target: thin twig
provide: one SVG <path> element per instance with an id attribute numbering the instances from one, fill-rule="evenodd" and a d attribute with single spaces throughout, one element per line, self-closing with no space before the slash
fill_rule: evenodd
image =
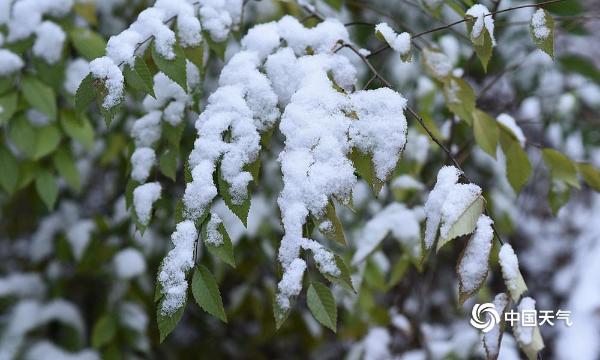
<path id="1" fill-rule="evenodd" d="M 512 7 L 506 9 L 493 11 L 488 14 L 484 15 L 484 17 L 490 16 L 494 16 L 502 13 L 524 8 L 535 7 L 542 7 L 554 3 L 560 2 L 565 0 L 550 0 L 535 4 L 529 4 Z M 411 40 L 428 34 L 444 30 L 449 29 L 457 25 L 461 24 L 470 20 L 466 18 L 448 24 L 427 30 L 416 34 L 411 36 Z M 376 55 L 390 48 L 390 45 L 386 45 L 381 48 L 374 51 L 368 56 L 370 57 Z"/>

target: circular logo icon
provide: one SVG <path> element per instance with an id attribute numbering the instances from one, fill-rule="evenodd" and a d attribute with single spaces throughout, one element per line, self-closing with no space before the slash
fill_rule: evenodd
<path id="1" fill-rule="evenodd" d="M 474 327 L 481 330 L 486 333 L 492 330 L 494 326 L 500 322 L 500 317 L 493 303 L 485 303 L 481 304 L 475 304 L 472 310 L 470 323 Z"/>

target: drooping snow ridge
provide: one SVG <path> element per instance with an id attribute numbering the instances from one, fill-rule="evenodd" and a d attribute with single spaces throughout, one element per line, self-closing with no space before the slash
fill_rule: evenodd
<path id="1" fill-rule="evenodd" d="M 199 0 L 200 6 L 199 12 L 204 28 L 209 34 L 212 39 L 217 42 L 221 42 L 225 40 L 234 26 L 238 24 L 241 16 L 242 0 Z"/>
<path id="2" fill-rule="evenodd" d="M 50 21 L 43 21 L 36 29 L 36 39 L 32 48 L 33 54 L 45 60 L 49 64 L 54 64 L 59 61 L 62 54 L 63 46 L 65 41 L 66 35 L 60 26 Z"/>
<path id="3" fill-rule="evenodd" d="M 398 35 L 387 23 L 383 22 L 375 26 L 375 30 L 381 34 L 389 45 L 393 50 L 401 55 L 405 55 L 409 53 L 411 48 L 411 36 L 408 32 L 404 32 Z"/>
<path id="4" fill-rule="evenodd" d="M 118 278 L 123 279 L 131 279 L 142 274 L 146 271 L 146 262 L 143 256 L 140 251 L 134 248 L 127 248 L 118 252 L 113 259 L 115 271 Z"/>
<path id="5" fill-rule="evenodd" d="M 500 349 L 500 345 L 502 338 L 501 326 L 494 326 L 491 330 L 483 334 L 483 344 L 488 358 L 494 359 L 497 358 Z M 504 317 L 504 312 L 507 307 L 510 300 L 508 296 L 504 293 L 498 293 L 494 298 L 493 302 L 495 309 L 502 320 Z M 490 316 L 489 314 L 486 315 Z"/>
<path id="6" fill-rule="evenodd" d="M 230 194 L 234 203 L 241 204 L 247 197 L 247 187 L 253 176 L 243 168 L 257 159 L 260 147 L 259 143 L 260 139 L 259 131 L 263 131 L 271 127 L 279 115 L 277 107 L 278 100 L 266 76 L 259 71 L 260 62 L 257 52 L 246 50 L 236 54 L 223 69 L 219 81 L 220 87 L 209 97 L 207 106 L 196 122 L 196 128 L 199 134 L 189 158 L 193 181 L 186 188 L 184 199 L 187 216 L 193 219 L 199 217 L 207 208 L 217 193 L 212 175 L 216 167 L 216 162 L 221 159 L 220 169 L 222 178 L 230 185 Z M 230 130 L 231 139 L 227 142 L 223 140 L 223 135 Z"/>
<path id="7" fill-rule="evenodd" d="M 472 17 L 476 19 L 473 25 L 471 35 L 471 39 L 473 40 L 479 37 L 484 29 L 488 32 L 492 42 L 492 46 L 496 45 L 494 34 L 494 20 L 489 11 L 484 5 L 476 4 L 469 8 L 465 14 Z"/>
<path id="8" fill-rule="evenodd" d="M 458 181 L 461 171 L 453 166 L 444 166 L 439 170 L 436 183 L 433 189 L 430 193 L 425 204 L 426 226 L 424 241 L 426 249 L 430 249 L 433 245 L 442 217 L 442 208 L 449 194 Z"/>
<path id="9" fill-rule="evenodd" d="M 106 109 L 110 109 L 120 103 L 123 96 L 124 77 L 118 66 L 109 57 L 105 56 L 96 59 L 90 62 L 90 71 L 95 79 L 105 80 L 104 82 L 107 92 L 102 105 Z"/>
<path id="10" fill-rule="evenodd" d="M 62 349 L 53 344 L 52 342 L 43 340 L 34 344 L 26 352 L 24 359 L 29 360 L 47 359 L 58 360 L 99 360 L 101 359 L 99 355 L 96 351 L 89 349 L 82 350 L 77 352 L 69 352 Z"/>
<path id="11" fill-rule="evenodd" d="M 75 95 L 78 88 L 81 82 L 86 76 L 89 72 L 89 62 L 82 58 L 78 58 L 69 62 L 66 69 L 65 74 L 66 79 L 65 80 L 64 87 L 67 92 L 72 95 Z"/>
<path id="12" fill-rule="evenodd" d="M 398 203 L 392 203 L 378 213 L 366 223 L 357 242 L 357 250 L 353 256 L 352 263 L 355 266 L 365 260 L 389 233 L 406 247 L 413 255 L 417 256 L 420 249 L 419 240 L 421 236 L 420 226 L 420 222 L 424 217 L 423 208 L 408 209 L 404 204 Z"/>
<path id="13" fill-rule="evenodd" d="M 186 300 L 188 284 L 185 277 L 187 271 L 193 267 L 194 263 L 194 247 L 198 234 L 194 223 L 189 220 L 185 220 L 176 225 L 176 231 L 172 234 L 171 239 L 174 247 L 167 255 L 164 259 L 158 275 L 158 280 L 161 286 L 161 292 L 164 296 L 161 303 L 161 314 L 165 315 L 169 315 L 178 310 L 184 304 Z"/>
<path id="14" fill-rule="evenodd" d="M 519 326 L 520 322 L 517 322 L 517 326 L 515 328 L 515 336 L 519 342 L 526 345 L 532 342 L 533 338 L 534 326 Z M 535 300 L 530 297 L 525 297 L 519 302 L 518 309 L 519 313 L 523 314 L 523 311 L 530 311 L 535 310 Z"/>
<path id="15" fill-rule="evenodd" d="M 478 219 L 475 232 L 467 244 L 457 268 L 459 274 L 460 286 L 462 292 L 470 294 L 480 287 L 487 275 L 488 271 L 488 264 L 490 251 L 492 246 L 493 234 L 492 226 L 493 222 L 488 216 L 482 214 Z"/>
<path id="16" fill-rule="evenodd" d="M 546 26 L 546 22 L 545 11 L 541 8 L 532 14 L 531 21 L 531 25 L 533 29 L 534 36 L 539 40 L 543 40 L 547 39 L 550 34 L 550 29 Z"/>
<path id="17" fill-rule="evenodd" d="M 160 198 L 161 194 L 161 187 L 160 183 L 156 182 L 151 182 L 140 185 L 135 188 L 133 192 L 133 200 L 134 206 L 138 220 L 143 226 L 148 225 L 151 216 L 152 208 L 153 204 Z"/>
<path id="18" fill-rule="evenodd" d="M 205 241 L 206 243 L 217 247 L 223 245 L 223 236 L 218 229 L 222 222 L 221 218 L 215 213 L 212 213 L 209 221 L 206 227 L 206 237 Z"/>
<path id="19" fill-rule="evenodd" d="M 296 258 L 289 264 L 280 281 L 278 284 L 278 289 L 279 291 L 276 298 L 278 305 L 283 309 L 290 309 L 290 298 L 298 295 L 302 289 L 302 280 L 304 272 L 306 269 L 306 265 L 305 261 L 299 258 Z"/>
<path id="20" fill-rule="evenodd" d="M 132 169 L 131 175 L 134 180 L 141 183 L 144 183 L 148 177 L 152 168 L 156 161 L 156 156 L 155 152 L 152 148 L 146 147 L 140 147 L 135 150 L 131 157 Z"/>
<path id="21" fill-rule="evenodd" d="M 352 188 L 356 181 L 353 165 L 347 157 L 354 146 L 373 155 L 377 177 L 384 180 L 396 165 L 406 141 L 406 120 L 403 113 L 406 102 L 402 96 L 388 89 L 359 92 L 349 95 L 356 80 L 356 69 L 345 56 L 333 52 L 339 41 L 348 42 L 348 34 L 343 24 L 336 20 L 327 19 L 313 28 L 307 29 L 295 18 L 286 15 L 280 21 L 254 26 L 242 40 L 242 50 L 231 58 L 220 75 L 219 88 L 208 98 L 208 104 L 196 123 L 199 136 L 189 157 L 189 163 L 192 170 L 192 182 L 188 183 L 184 195 L 185 217 L 194 221 L 207 210 L 218 192 L 212 177 L 220 159 L 220 175 L 228 185 L 233 202 L 239 204 L 247 199 L 247 187 L 252 178 L 246 167 L 256 159 L 260 150 L 260 133 L 272 127 L 279 115 L 278 104 L 285 108 L 280 124 L 280 130 L 286 138 L 285 149 L 279 156 L 284 182 L 284 188 L 278 200 L 285 232 L 278 255 L 285 271 L 278 288 L 277 302 L 283 308 L 288 309 L 290 297 L 297 295 L 301 288 L 302 274 L 307 265 L 298 256 L 301 248 L 311 251 L 320 270 L 336 277 L 339 273 L 333 254 L 316 241 L 302 237 L 302 227 L 308 215 L 322 217 L 330 198 L 349 199 Z"/>
<path id="22" fill-rule="evenodd" d="M 0 76 L 6 76 L 11 74 L 21 69 L 24 65 L 22 59 L 16 54 L 9 50 L 5 49 L 0 49 Z"/>

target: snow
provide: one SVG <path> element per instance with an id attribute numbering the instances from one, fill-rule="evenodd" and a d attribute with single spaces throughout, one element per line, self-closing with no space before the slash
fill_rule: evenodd
<path id="1" fill-rule="evenodd" d="M 7 41 L 12 42 L 24 39 L 35 33 L 42 22 L 42 15 L 50 15 L 54 17 L 63 17 L 69 12 L 73 5 L 74 1 L 70 0 L 22 0 L 14 3 L 12 10 L 7 11 L 8 18 L 2 21 L 8 23 L 8 34 Z M 10 7 L 10 0 L 8 4 L 4 4 L 5 7 Z"/>
<path id="2" fill-rule="evenodd" d="M 175 16 L 177 17 L 176 21 L 177 25 L 178 36 L 182 46 L 185 47 L 195 46 L 199 45 L 202 39 L 201 32 L 201 26 L 200 22 L 196 16 L 194 16 L 196 12 L 191 2 L 184 0 L 157 0 L 154 6 L 155 7 L 164 11 L 164 20 L 169 19 Z"/>
<path id="3" fill-rule="evenodd" d="M 526 291 L 526 287 L 523 281 L 519 268 L 519 263 L 516 255 L 511 245 L 506 242 L 501 248 L 499 254 L 499 261 L 504 279 L 507 287 L 514 301 L 518 300 L 521 294 L 520 291 L 523 286 Z"/>
<path id="4" fill-rule="evenodd" d="M 0 279 L 0 297 L 4 297 L 13 296 L 22 298 L 41 297 L 46 291 L 46 286 L 41 277 L 36 273 L 12 273 Z"/>
<path id="5" fill-rule="evenodd" d="M 436 76 L 440 78 L 445 78 L 452 72 L 453 66 L 451 59 L 447 55 L 442 52 L 432 50 L 427 48 L 423 50 L 424 61 L 434 74 Z"/>
<path id="6" fill-rule="evenodd" d="M 409 33 L 405 32 L 398 34 L 386 23 L 384 22 L 375 26 L 375 30 L 381 34 L 385 40 L 393 50 L 401 55 L 406 55 L 410 52 L 411 48 L 411 36 Z"/>
<path id="7" fill-rule="evenodd" d="M 550 29 L 546 26 L 546 22 L 545 11 L 541 8 L 534 12 L 531 18 L 531 24 L 533 31 L 535 38 L 542 41 L 547 39 L 550 34 Z"/>
<path id="8" fill-rule="evenodd" d="M 491 330 L 483 334 L 483 339 L 484 347 L 489 358 L 497 358 L 500 350 L 500 343 L 503 335 L 501 331 L 502 330 L 500 326 L 494 326 Z M 493 303 L 495 308 L 501 319 L 505 318 L 504 317 L 504 312 L 507 307 L 510 300 L 508 296 L 504 293 L 500 293 L 495 296 Z M 506 352 L 505 347 L 503 347 L 503 353 Z M 489 314 L 486 316 L 490 316 Z"/>
<path id="9" fill-rule="evenodd" d="M 388 88 L 382 88 L 374 90 L 359 91 L 350 95 L 350 100 L 359 120 L 352 123 L 349 132 L 352 143 L 364 153 L 372 153 L 376 176 L 380 180 L 385 181 L 396 166 L 401 152 L 406 144 L 407 123 L 403 113 L 406 107 L 406 100 L 399 94 Z"/>
<path id="10" fill-rule="evenodd" d="M 355 266 L 365 260 L 376 248 L 389 233 L 395 238 L 411 250 L 420 247 L 419 241 L 421 236 L 420 222 L 423 218 L 423 212 L 422 208 L 408 209 L 404 204 L 398 203 L 392 203 L 378 213 L 365 224 L 356 243 L 357 249 L 351 262 Z"/>
<path id="11" fill-rule="evenodd" d="M 436 183 L 433 189 L 430 193 L 425 204 L 426 224 L 426 228 L 424 240 L 425 248 L 428 249 L 433 245 L 442 217 L 442 208 L 449 194 L 456 184 L 461 173 L 458 169 L 452 166 L 444 166 L 439 170 Z"/>
<path id="12" fill-rule="evenodd" d="M 479 37 L 480 37 L 484 29 L 487 31 L 491 39 L 493 47 L 496 43 L 494 36 L 494 20 L 489 11 L 484 5 L 476 4 L 467 10 L 466 15 L 475 18 L 475 21 L 472 28 L 471 37 L 473 41 Z"/>
<path id="13" fill-rule="evenodd" d="M 131 130 L 131 134 L 134 139 L 136 147 L 151 147 L 160 139 L 162 130 L 160 121 L 162 114 L 160 111 L 153 110 L 135 121 Z"/>
<path id="14" fill-rule="evenodd" d="M 153 204 L 160 198 L 161 194 L 161 186 L 159 182 L 153 182 L 140 185 L 135 188 L 133 192 L 133 199 L 134 207 L 136 212 L 137 218 L 142 225 L 148 225 L 151 216 L 152 208 Z"/>
<path id="15" fill-rule="evenodd" d="M 392 189 L 407 189 L 422 190 L 425 188 L 424 184 L 419 181 L 413 177 L 409 175 L 402 175 L 393 179 L 390 185 Z"/>
<path id="16" fill-rule="evenodd" d="M 222 223 L 221 219 L 216 213 L 212 213 L 209 221 L 206 226 L 206 237 L 205 241 L 206 243 L 217 247 L 223 245 L 223 235 L 219 232 L 219 227 Z"/>
<path id="17" fill-rule="evenodd" d="M 25 300 L 17 303 L 13 308 L 8 323 L 4 329 L 3 335 L 0 341 L 0 359 L 11 359 L 16 358 L 19 351 L 23 346 L 25 342 L 25 336 L 28 332 L 53 321 L 57 321 L 69 326 L 73 327 L 79 336 L 83 336 L 84 330 L 84 322 L 77 308 L 70 302 L 60 299 L 56 299 L 44 304 L 34 300 Z"/>
<path id="18" fill-rule="evenodd" d="M 5 49 L 0 49 L 0 76 L 6 76 L 11 74 L 21 69 L 24 65 L 22 59 L 16 54 L 9 50 Z"/>
<path id="19" fill-rule="evenodd" d="M 76 260 L 81 260 L 89 243 L 91 240 L 91 234 L 95 227 L 95 223 L 91 220 L 88 219 L 84 220 L 79 220 L 74 224 L 67 230 L 66 235 L 67 240 L 71 246 L 73 254 Z"/>
<path id="20" fill-rule="evenodd" d="M 122 73 L 118 66 L 108 57 L 104 56 L 96 59 L 90 62 L 90 71 L 94 77 L 94 78 L 104 80 L 104 82 L 107 92 L 102 105 L 107 110 L 117 105 L 121 100 L 123 96 L 124 78 Z"/>
<path id="21" fill-rule="evenodd" d="M 66 35 L 62 28 L 55 23 L 50 21 L 43 21 L 36 29 L 36 36 L 37 36 L 32 49 L 34 55 L 43 59 L 49 64 L 54 64 L 59 61 L 62 55 L 63 47 L 66 37 Z"/>
<path id="22" fill-rule="evenodd" d="M 492 245 L 493 235 L 494 237 L 492 226 L 493 222 L 488 216 L 481 214 L 478 220 L 475 231 L 473 235 L 468 242 L 457 268 L 459 276 L 461 291 L 470 294 L 479 288 L 487 276 L 489 265 L 489 256 Z"/>
<path id="23" fill-rule="evenodd" d="M 503 114 L 498 115 L 497 119 L 499 123 L 500 123 L 509 129 L 517 139 L 522 147 L 524 147 L 526 143 L 526 139 L 524 134 L 522 130 L 516 122 L 514 118 L 507 114 L 503 113 Z"/>
<path id="24" fill-rule="evenodd" d="M 67 92 L 72 95 L 75 95 L 78 88 L 82 80 L 86 77 L 89 72 L 89 62 L 82 58 L 78 58 L 74 60 L 69 62 L 66 68 L 65 75 L 65 80 L 64 87 Z"/>
<path id="25" fill-rule="evenodd" d="M 526 345 L 531 343 L 533 339 L 534 326 L 520 326 L 522 322 L 517 322 L 517 325 L 515 329 L 515 335 L 518 341 L 522 344 Z M 521 314 L 525 311 L 535 310 L 535 305 L 536 301 L 530 297 L 524 297 L 520 302 L 518 306 L 518 310 Z"/>
<path id="26" fill-rule="evenodd" d="M 302 289 L 302 280 L 306 266 L 305 261 L 299 258 L 295 258 L 288 266 L 286 270 L 283 274 L 282 278 L 278 284 L 279 291 L 276 298 L 277 303 L 282 309 L 286 310 L 290 308 L 290 298 L 298 295 Z"/>
<path id="27" fill-rule="evenodd" d="M 114 257 L 114 267 L 118 278 L 123 279 L 131 279 L 138 276 L 143 274 L 146 270 L 146 263 L 144 258 L 140 251 L 134 248 L 127 248 L 118 252 Z"/>
<path id="28" fill-rule="evenodd" d="M 156 156 L 155 152 L 152 148 L 146 147 L 140 147 L 135 150 L 131 157 L 132 170 L 131 175 L 134 180 L 141 183 L 145 182 L 149 175 L 152 168 L 156 161 Z"/>
<path id="29" fill-rule="evenodd" d="M 452 227 L 469 206 L 480 196 L 482 191 L 480 187 L 474 184 L 456 184 L 453 185 L 442 206 L 441 213 L 441 222 L 440 235 L 443 239 L 447 237 Z"/>
<path id="30" fill-rule="evenodd" d="M 161 291 L 164 296 L 161 305 L 161 314 L 166 315 L 170 315 L 179 309 L 186 302 L 188 284 L 186 280 L 186 273 L 194 266 L 194 254 L 195 242 L 198 236 L 197 231 L 193 222 L 189 220 L 185 220 L 177 224 L 176 231 L 172 234 L 171 239 L 174 247 L 167 255 L 164 259 L 158 275 L 158 280 L 161 286 Z"/>
<path id="31" fill-rule="evenodd" d="M 164 73 L 159 72 L 153 77 L 155 98 L 149 95 L 144 98 L 143 105 L 147 112 L 161 110 L 164 118 L 170 125 L 177 126 L 183 118 L 185 107 L 192 103 L 192 97 L 186 93 L 183 88 L 165 75 Z M 198 81 L 193 76 L 198 73 L 197 68 L 192 64 L 188 62 L 186 64 L 187 84 L 190 89 L 194 88 Z"/>
<path id="32" fill-rule="evenodd" d="M 390 352 L 389 347 L 392 341 L 392 339 L 387 329 L 382 327 L 374 327 L 369 330 L 366 336 L 362 341 L 363 346 L 364 350 L 363 358 L 370 360 L 382 360 L 394 358 Z"/>
<path id="33" fill-rule="evenodd" d="M 69 352 L 62 349 L 53 344 L 52 342 L 44 340 L 36 343 L 29 347 L 25 355 L 26 360 L 48 359 L 53 360 L 100 360 L 99 354 L 93 350 L 83 350 L 76 352 Z"/>

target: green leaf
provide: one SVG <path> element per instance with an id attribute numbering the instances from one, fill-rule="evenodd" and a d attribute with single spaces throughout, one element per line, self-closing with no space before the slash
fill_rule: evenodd
<path id="1" fill-rule="evenodd" d="M 226 323 L 227 321 L 226 315 L 223 306 L 220 293 L 215 279 L 211 272 L 207 268 L 202 265 L 198 265 L 194 272 L 192 282 L 192 293 L 197 303 L 202 309 Z"/>
<path id="2" fill-rule="evenodd" d="M 427 47 L 422 50 L 422 63 L 426 73 L 435 79 L 441 82 L 445 82 L 450 75 L 451 77 L 451 70 L 449 67 L 448 69 L 438 66 L 439 63 L 449 61 L 448 57 L 443 52 L 436 48 Z"/>
<path id="3" fill-rule="evenodd" d="M 162 303 L 162 299 L 157 306 L 157 320 L 159 332 L 160 340 L 161 344 L 167 336 L 173 331 L 181 319 L 185 311 L 186 304 L 185 303 L 176 311 L 172 314 L 168 315 L 161 313 Z"/>
<path id="4" fill-rule="evenodd" d="M 176 151 L 172 149 L 168 149 L 160 155 L 159 162 L 159 168 L 162 174 L 174 181 L 176 180 L 177 160 L 178 155 Z"/>
<path id="5" fill-rule="evenodd" d="M 0 125 L 7 124 L 14 114 L 17 108 L 17 104 L 18 96 L 17 92 L 11 92 L 11 93 L 4 95 L 0 97 Z"/>
<path id="6" fill-rule="evenodd" d="M 544 7 L 545 9 L 556 15 L 565 16 L 571 16 L 581 14 L 584 9 L 579 0 L 562 0 L 559 2 L 545 4 Z"/>
<path id="7" fill-rule="evenodd" d="M 543 12 L 545 21 L 545 26 L 550 32 L 546 38 L 540 39 L 536 36 L 532 23 L 530 21 L 530 34 L 533 41 L 537 47 L 546 53 L 551 57 L 554 58 L 554 32 L 555 26 L 554 21 L 552 17 L 549 12 L 541 8 L 538 10 Z"/>
<path id="8" fill-rule="evenodd" d="M 545 148 L 542 151 L 544 161 L 550 170 L 553 179 L 559 181 L 563 181 L 572 186 L 578 188 L 580 188 L 579 182 L 577 176 L 577 170 L 574 163 L 565 155 L 553 149 Z"/>
<path id="9" fill-rule="evenodd" d="M 240 204 L 234 204 L 229 191 L 229 185 L 224 179 L 223 180 L 219 172 L 218 181 L 218 191 L 227 206 L 242 222 L 247 227 L 247 219 L 249 211 L 250 205 L 250 195 Z"/>
<path id="10" fill-rule="evenodd" d="M 188 47 L 183 49 L 185 55 L 187 59 L 191 62 L 199 69 L 200 73 L 202 73 L 204 68 L 203 63 L 203 58 L 204 48 L 201 43 L 200 45 L 193 47 Z"/>
<path id="11" fill-rule="evenodd" d="M 40 197 L 49 210 L 53 209 L 58 196 L 58 187 L 56 181 L 54 177 L 49 171 L 44 169 L 37 174 L 35 184 L 37 192 Z"/>
<path id="12" fill-rule="evenodd" d="M 324 218 L 317 220 L 319 231 L 329 239 L 337 242 L 343 245 L 347 245 L 347 243 L 341 222 L 338 217 L 336 213 L 335 206 L 330 199 L 326 208 Z"/>
<path id="13" fill-rule="evenodd" d="M 96 97 L 97 93 L 95 85 L 95 80 L 90 72 L 81 82 L 76 92 L 75 103 L 75 108 L 78 113 L 83 113 Z"/>
<path id="14" fill-rule="evenodd" d="M 506 171 L 509 182 L 516 193 L 518 194 L 532 173 L 532 167 L 525 151 L 521 147 L 519 142 L 510 131 L 500 126 L 500 143 L 506 159 Z"/>
<path id="15" fill-rule="evenodd" d="M 206 36 L 204 37 L 208 44 L 210 49 L 211 50 L 216 54 L 218 58 L 224 61 L 225 57 L 225 53 L 227 46 L 227 41 L 217 42 L 213 41 L 211 37 L 210 36 Z"/>
<path id="16" fill-rule="evenodd" d="M 153 77 L 148 67 L 145 62 L 144 58 L 140 56 L 141 57 L 136 57 L 135 62 L 133 68 L 128 65 L 124 66 L 124 74 L 127 84 L 131 86 L 135 90 L 141 91 L 152 96 L 152 97 L 156 97 L 154 92 L 153 81 Z"/>
<path id="17" fill-rule="evenodd" d="M 390 275 L 387 286 L 388 288 L 392 288 L 400 282 L 404 276 L 410 264 L 410 255 L 407 253 L 403 253 L 399 260 L 395 262 Z"/>
<path id="18" fill-rule="evenodd" d="M 97 349 L 102 347 L 108 344 L 115 337 L 117 329 L 117 325 L 116 321 L 113 316 L 105 313 L 96 323 L 92 331 L 92 346 Z"/>
<path id="19" fill-rule="evenodd" d="M 39 159 L 53 152 L 58 146 L 60 142 L 61 138 L 61 133 L 57 126 L 53 124 L 40 128 L 36 129 L 36 150 L 34 156 L 35 159 Z"/>
<path id="20" fill-rule="evenodd" d="M 485 205 L 484 197 L 480 195 L 474 199 L 472 203 L 467 206 L 463 212 L 457 219 L 457 220 L 451 227 L 446 237 L 440 237 L 437 246 L 437 250 L 438 250 L 451 240 L 460 236 L 472 233 L 476 227 L 477 221 L 483 212 Z"/>
<path id="21" fill-rule="evenodd" d="M 492 55 L 493 45 L 491 35 L 485 27 L 482 30 L 478 37 L 474 38 L 472 35 L 472 31 L 473 25 L 475 21 L 473 17 L 467 15 L 467 21 L 466 21 L 468 33 L 471 39 L 473 46 L 475 52 L 479 58 L 482 64 L 484 71 L 487 72 L 487 66 Z"/>
<path id="22" fill-rule="evenodd" d="M 16 190 L 19 176 L 19 165 L 14 157 L 11 152 L 3 147 L 0 147 L 0 184 L 5 191 L 11 196 Z"/>
<path id="23" fill-rule="evenodd" d="M 352 162 L 355 169 L 359 176 L 369 184 L 373 190 L 375 196 L 378 196 L 384 183 L 376 177 L 375 168 L 372 161 L 371 156 L 363 153 L 359 149 L 354 148 L 349 156 L 349 158 Z"/>
<path id="24" fill-rule="evenodd" d="M 452 76 L 451 75 L 444 84 L 443 90 L 446 103 L 449 110 L 470 125 L 472 124 L 472 115 L 475 109 L 476 96 L 470 85 L 465 81 L 463 79 Z"/>
<path id="25" fill-rule="evenodd" d="M 577 167 L 583 179 L 590 187 L 596 191 L 600 192 L 600 171 L 591 164 L 587 163 L 577 163 Z"/>
<path id="26" fill-rule="evenodd" d="M 185 129 L 185 122 L 181 121 L 176 127 L 163 120 L 162 125 L 162 133 L 164 138 L 166 138 L 168 144 L 171 148 L 179 150 L 184 129 Z"/>
<path id="27" fill-rule="evenodd" d="M 19 168 L 19 178 L 18 180 L 17 189 L 22 189 L 30 184 L 34 180 L 37 175 L 38 170 L 38 166 L 37 162 L 29 160 L 25 160 L 20 163 Z"/>
<path id="28" fill-rule="evenodd" d="M 34 66 L 37 73 L 36 76 L 40 79 L 45 83 L 49 85 L 57 92 L 62 91 L 65 77 L 65 64 L 62 60 L 55 64 L 49 64 L 43 59 L 33 57 L 32 62 Z"/>
<path id="29" fill-rule="evenodd" d="M 223 244 L 216 246 L 205 241 L 204 243 L 210 253 L 214 256 L 218 257 L 222 261 L 226 263 L 235 268 L 236 264 L 235 263 L 234 251 L 233 247 L 232 242 L 222 222 L 217 226 L 217 230 L 221 235 L 223 239 Z M 206 239 L 206 227 L 204 230 L 203 238 Z"/>
<path id="30" fill-rule="evenodd" d="M 14 76 L 7 76 L 5 77 L 0 77 L 0 95 L 2 95 L 11 90 L 14 88 Z"/>
<path id="31" fill-rule="evenodd" d="M 279 330 L 288 317 L 291 311 L 291 305 L 289 308 L 285 309 L 280 306 L 279 303 L 276 298 L 273 298 L 273 313 L 275 321 L 276 329 Z M 291 299 L 290 302 L 292 301 Z"/>
<path id="32" fill-rule="evenodd" d="M 341 10 L 344 3 L 344 0 L 325 0 L 325 4 L 326 3 L 334 9 L 339 11 L 340 10 Z"/>
<path id="33" fill-rule="evenodd" d="M 572 72 L 577 73 L 590 79 L 600 84 L 600 72 L 594 64 L 593 62 L 583 57 L 576 55 L 567 55 L 559 58 L 559 62 L 562 67 L 566 70 Z"/>
<path id="34" fill-rule="evenodd" d="M 91 150 L 94 144 L 94 130 L 88 118 L 81 114 L 79 115 L 72 111 L 67 109 L 63 109 L 60 114 L 60 122 L 64 131 L 68 136 L 82 144 L 87 150 Z"/>
<path id="35" fill-rule="evenodd" d="M 56 95 L 53 89 L 35 78 L 29 76 L 22 78 L 21 87 L 22 91 L 25 98 L 30 105 L 37 110 L 47 115 L 52 119 L 56 118 L 57 111 L 56 102 Z"/>
<path id="36" fill-rule="evenodd" d="M 78 2 L 73 5 L 73 9 L 75 13 L 80 17 L 84 19 L 93 26 L 97 26 L 96 6 L 95 2 L 91 2 L 87 3 Z"/>
<path id="37" fill-rule="evenodd" d="M 14 145 L 24 154 L 30 158 L 39 159 L 47 155 L 55 150 L 60 142 L 61 134 L 57 127 L 53 124 L 38 128 L 34 127 L 25 116 L 20 116 L 11 121 L 9 132 L 9 136 Z"/>
<path id="38" fill-rule="evenodd" d="M 168 77 L 178 84 L 187 92 L 187 81 L 186 68 L 185 55 L 182 49 L 178 45 L 174 45 L 173 50 L 175 54 L 175 58 L 171 60 L 165 58 L 157 52 L 154 46 L 152 46 L 151 54 L 154 61 L 159 70 L 163 72 Z"/>
<path id="39" fill-rule="evenodd" d="M 92 60 L 101 57 L 105 54 L 106 42 L 102 36 L 92 30 L 85 28 L 76 27 L 76 28 L 69 32 L 69 36 L 73 45 L 80 55 L 81 55 L 88 60 Z"/>
<path id="40" fill-rule="evenodd" d="M 334 255 L 337 267 L 340 271 L 340 275 L 336 277 L 324 272 L 322 272 L 320 268 L 319 270 L 323 276 L 333 283 L 337 283 L 347 289 L 356 293 L 356 290 L 354 289 L 349 268 L 341 257 L 337 255 Z"/>
<path id="41" fill-rule="evenodd" d="M 311 283 L 307 292 L 307 303 L 308 307 L 315 318 L 318 321 L 323 325 L 335 332 L 336 332 L 337 320 L 337 309 L 335 300 L 329 288 L 326 286 L 318 282 Z"/>
<path id="42" fill-rule="evenodd" d="M 499 139 L 499 130 L 495 120 L 486 113 L 476 108 L 473 113 L 473 128 L 476 141 L 480 148 L 494 158 L 496 157 L 496 151 Z"/>
<path id="43" fill-rule="evenodd" d="M 563 207 L 568 201 L 570 197 L 571 192 L 571 188 L 563 182 L 557 181 L 552 181 L 552 184 L 548 193 L 548 201 L 553 215 L 556 216 L 561 207 Z"/>
<path id="44" fill-rule="evenodd" d="M 54 165 L 59 174 L 63 177 L 69 186 L 77 192 L 81 191 L 81 186 L 79 172 L 76 166 L 75 160 L 67 149 L 62 148 L 54 153 L 53 159 Z"/>

